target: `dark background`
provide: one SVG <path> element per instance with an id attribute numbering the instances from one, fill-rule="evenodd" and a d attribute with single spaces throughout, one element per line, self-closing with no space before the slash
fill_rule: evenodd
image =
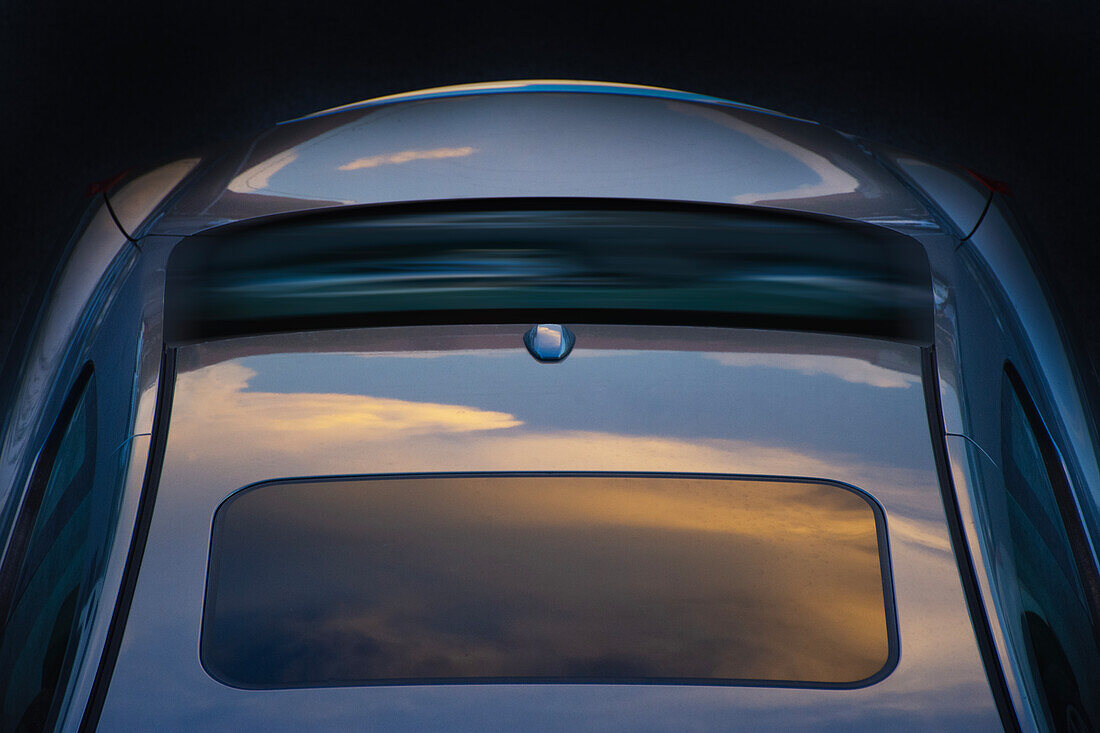
<path id="1" fill-rule="evenodd" d="M 1100 365 L 1097 289 L 1100 261 L 1093 222 L 1100 155 L 1094 98 L 1100 91 L 1100 3 L 942 0 L 914 3 L 880 0 L 802 0 L 623 6 L 544 4 L 300 3 L 150 2 L 83 3 L 38 0 L 0 3 L 0 129 L 4 165 L 0 180 L 0 359 L 39 274 L 55 262 L 85 204 L 86 186 L 126 168 L 141 169 L 312 111 L 374 96 L 454 83 L 538 77 L 609 80 L 671 87 L 738 100 L 803 117 L 935 158 L 961 164 L 1006 182 L 1035 237 L 1035 251 L 1080 347 Z"/>

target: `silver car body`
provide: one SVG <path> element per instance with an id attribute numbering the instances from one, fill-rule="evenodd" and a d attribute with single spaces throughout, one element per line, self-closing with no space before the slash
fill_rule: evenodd
<path id="1" fill-rule="evenodd" d="M 112 190 L 92 207 L 15 364 L 0 449 L 0 505 L 8 532 L 41 448 L 71 385 L 87 360 L 95 360 L 101 404 L 110 404 L 113 480 L 122 488 L 102 584 L 90 606 L 57 727 L 77 731 L 93 698 L 101 729 L 289 729 L 293 728 L 504 729 L 958 728 L 1045 727 L 1011 627 L 1014 612 L 996 586 L 999 551 L 980 507 L 999 486 L 1002 364 L 1016 367 L 1054 442 L 1090 539 L 1100 537 L 1100 483 L 1096 429 L 1067 344 L 1004 199 L 964 172 L 770 111 L 696 95 L 630 85 L 537 81 L 455 87 L 373 100 L 291 120 L 224 151 L 171 163 Z M 876 684 L 852 690 L 622 685 L 444 685 L 243 691 L 220 684 L 203 671 L 197 650 L 212 511 L 245 484 L 287 476 L 455 471 L 658 471 L 822 477 L 857 485 L 881 502 L 887 520 L 901 652 L 895 671 Z M 885 227 L 921 243 L 932 267 L 935 343 L 913 344 L 842 335 L 680 326 L 576 325 L 577 349 L 561 367 L 538 368 L 521 346 L 526 324 L 378 328 L 249 337 L 164 347 L 165 263 L 176 244 L 217 227 L 316 211 L 403 202 L 525 198 L 597 198 L 732 204 L 831 216 Z M 352 353 L 367 385 L 374 374 L 400 384 L 353 392 L 361 410 L 382 399 L 396 412 L 390 429 L 316 435 L 297 444 L 263 422 L 272 411 L 300 415 L 299 436 L 311 436 L 306 397 L 334 392 L 323 376 L 348 371 Z M 680 397 L 698 411 L 678 412 L 654 394 L 654 375 L 693 374 Z M 293 374 L 282 388 L 265 394 L 247 385 L 269 372 Z M 523 384 L 538 398 L 501 409 L 507 388 Z M 620 412 L 651 430 L 625 429 L 606 417 Z M 563 410 L 549 397 L 566 394 L 590 410 Z M 444 416 L 425 421 L 410 405 L 439 406 Z M 812 402 L 784 402 L 775 395 L 816 395 Z M 462 379 L 437 382 L 441 364 Z M 752 422 L 729 417 L 731 399 Z M 100 659 L 113 644 L 117 658 L 105 669 Z M 156 418 L 172 404 L 170 429 Z M 589 381 L 568 380 L 581 363 Z"/>

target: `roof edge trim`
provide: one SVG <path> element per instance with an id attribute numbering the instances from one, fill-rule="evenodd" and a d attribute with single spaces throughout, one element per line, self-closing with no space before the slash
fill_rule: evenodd
<path id="1" fill-rule="evenodd" d="M 814 124 L 818 123 L 765 108 L 711 96 L 660 87 L 612 82 L 578 80 L 532 79 L 474 83 L 439 87 L 377 97 L 319 111 L 277 123 L 282 125 L 344 112 L 395 103 L 451 97 L 507 93 L 578 93 L 638 96 L 727 106 Z"/>

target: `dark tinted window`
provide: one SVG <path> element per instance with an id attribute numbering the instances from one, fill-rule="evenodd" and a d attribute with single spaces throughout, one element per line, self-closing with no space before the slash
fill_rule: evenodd
<path id="1" fill-rule="evenodd" d="M 372 207 L 370 213 L 312 215 L 247 227 L 232 226 L 187 239 L 173 250 L 167 270 L 164 335 L 171 342 L 300 329 L 354 327 L 368 325 L 522 322 L 528 320 L 581 322 L 597 314 L 600 323 L 697 324 L 807 329 L 881 336 L 930 343 L 932 336 L 932 292 L 927 256 L 919 242 L 883 227 L 758 209 L 666 202 L 519 199 L 512 201 L 457 201 Z"/>
<path id="2" fill-rule="evenodd" d="M 1053 444 L 1015 371 L 1007 370 L 1002 392 L 1002 452 L 1011 558 L 1020 594 L 1019 637 L 1025 644 L 1036 694 L 1055 730 L 1090 730 L 1100 723 L 1100 650 L 1098 646 L 1090 581 L 1094 584 L 1095 572 L 1070 489 Z"/>
<path id="3" fill-rule="evenodd" d="M 400 682 L 504 680 L 765 682 L 829 687 L 863 685 L 887 673 L 897 652 L 880 511 L 861 493 L 832 483 L 661 475 L 490 475 L 418 476 L 268 483 L 244 490 L 227 500 L 216 513 L 201 648 L 204 665 L 216 678 L 241 687 L 284 687 Z"/>
<path id="4" fill-rule="evenodd" d="M 0 574 L 0 613 L 4 621 L 0 653 L 0 729 L 7 731 L 30 731 L 46 729 L 55 715 L 70 673 L 82 608 L 88 591 L 88 575 L 102 538 L 94 536 L 94 500 L 92 490 L 96 446 L 94 389 L 90 370 L 84 371 L 44 447 L 16 524 L 7 560 Z"/>

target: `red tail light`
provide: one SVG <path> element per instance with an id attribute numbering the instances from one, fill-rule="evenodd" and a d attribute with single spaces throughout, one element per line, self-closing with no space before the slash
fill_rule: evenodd
<path id="1" fill-rule="evenodd" d="M 108 178 L 90 184 L 85 193 L 86 197 L 91 197 L 108 191 L 120 182 L 129 174 L 130 170 L 126 169 Z"/>
<path id="2" fill-rule="evenodd" d="M 966 168 L 965 170 L 990 190 L 994 192 L 1001 193 L 1005 195 L 1011 195 L 1011 190 L 1008 184 L 1002 181 L 993 178 L 970 169 Z"/>

